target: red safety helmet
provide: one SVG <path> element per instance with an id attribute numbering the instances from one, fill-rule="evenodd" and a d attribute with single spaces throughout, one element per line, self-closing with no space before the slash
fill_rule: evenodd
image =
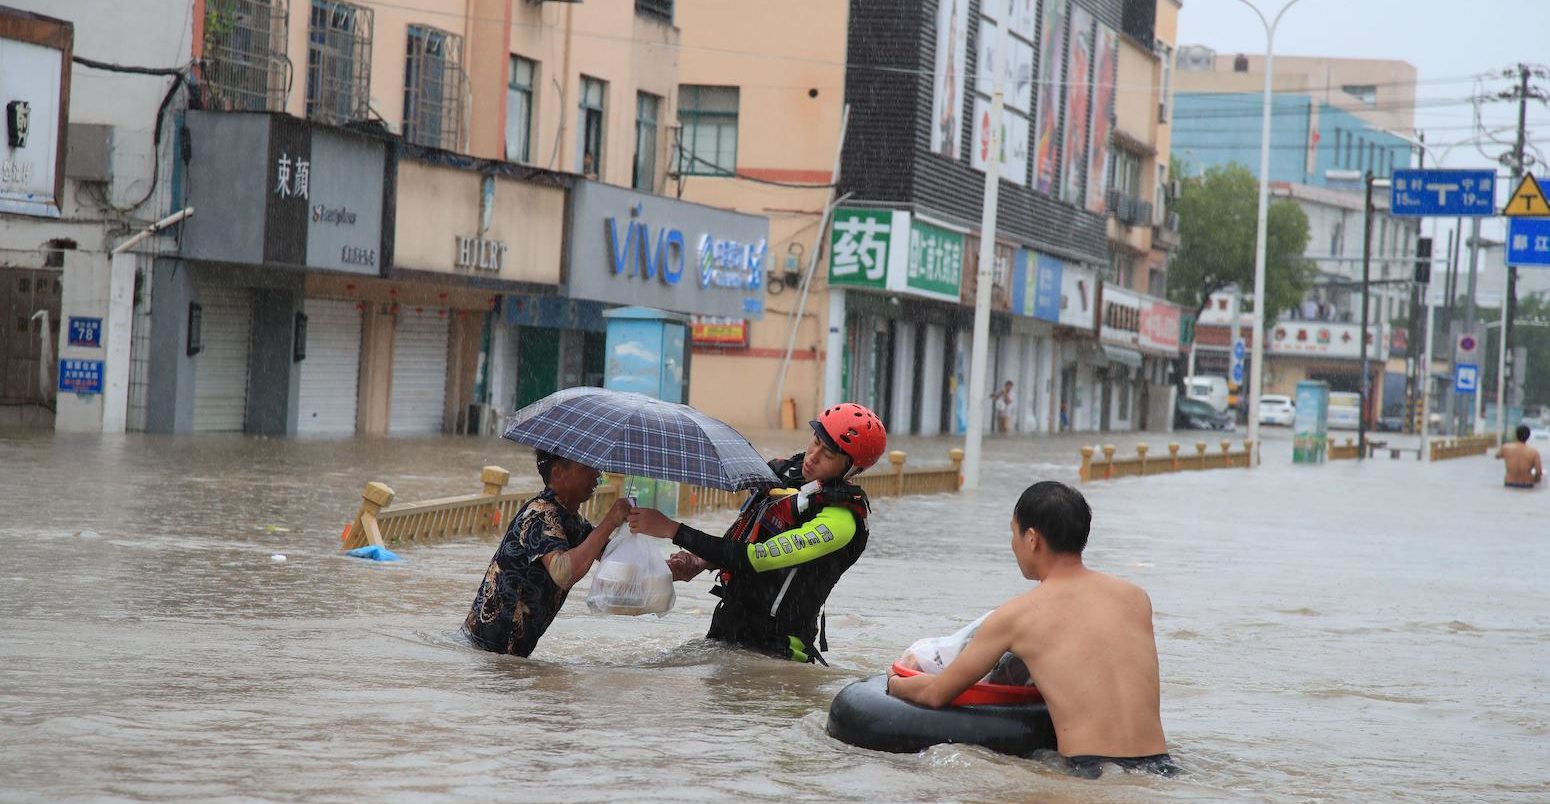
<path id="1" fill-rule="evenodd" d="M 850 460 L 852 469 L 848 474 L 854 474 L 866 469 L 876 463 L 885 451 L 887 438 L 885 429 L 879 418 L 869 409 L 859 404 L 847 402 L 825 409 L 817 419 L 810 422 L 815 432 L 827 446 L 847 456 Z"/>

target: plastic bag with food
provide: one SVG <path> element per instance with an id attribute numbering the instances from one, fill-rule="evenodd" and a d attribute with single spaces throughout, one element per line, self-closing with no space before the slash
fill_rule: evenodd
<path id="1" fill-rule="evenodd" d="M 602 555 L 587 597 L 587 606 L 594 612 L 620 615 L 663 614 L 674 606 L 675 594 L 671 572 L 650 536 L 631 532 L 626 525 L 610 541 Z"/>
<path id="2" fill-rule="evenodd" d="M 939 674 L 960 654 L 989 615 L 988 612 L 951 635 L 943 637 L 929 637 L 918 640 L 906 650 L 900 661 L 927 674 Z M 1009 652 L 1004 654 L 997 665 L 980 680 L 987 683 L 1009 685 L 1031 685 L 1032 681 L 1027 666 L 1016 656 Z"/>

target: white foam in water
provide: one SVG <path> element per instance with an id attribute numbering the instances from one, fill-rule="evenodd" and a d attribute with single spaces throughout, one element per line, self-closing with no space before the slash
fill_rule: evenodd
<path id="1" fill-rule="evenodd" d="M 279 563 L 284 562 L 288 559 L 286 555 L 277 553 L 270 556 L 270 560 L 275 563 Z"/>

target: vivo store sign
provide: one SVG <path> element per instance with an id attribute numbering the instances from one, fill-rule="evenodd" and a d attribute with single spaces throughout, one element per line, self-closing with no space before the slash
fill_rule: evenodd
<path id="1" fill-rule="evenodd" d="M 570 242 L 569 294 L 573 297 L 620 304 L 650 306 L 670 311 L 741 319 L 762 318 L 765 275 L 768 263 L 768 220 L 591 182 L 581 182 L 572 194 L 572 219 L 578 233 Z"/>

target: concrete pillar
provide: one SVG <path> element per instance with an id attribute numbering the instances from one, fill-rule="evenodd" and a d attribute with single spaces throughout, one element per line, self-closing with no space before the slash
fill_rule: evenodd
<path id="1" fill-rule="evenodd" d="M 146 431 L 157 433 L 187 433 L 192 432 L 194 376 L 193 359 L 187 355 L 188 309 L 196 294 L 192 266 L 179 260 L 158 260 L 151 271 L 152 293 L 151 340 L 149 360 Z"/>
<path id="2" fill-rule="evenodd" d="M 70 318 L 75 317 L 94 318 L 105 324 L 108 318 L 109 268 L 106 254 L 68 250 L 63 252 L 64 264 L 59 333 L 55 352 L 60 360 L 83 360 L 98 361 L 103 364 L 105 387 L 108 361 L 105 333 L 99 332 L 99 346 L 69 346 Z M 56 400 L 55 430 L 59 432 L 101 432 L 103 424 L 103 393 L 59 393 Z M 122 339 L 123 352 L 122 367 L 127 376 L 128 336 Z"/>
<path id="3" fill-rule="evenodd" d="M 288 289 L 267 288 L 253 290 L 252 344 L 248 365 L 246 432 L 274 436 L 294 435 L 296 431 L 300 376 L 299 365 L 294 358 L 296 315 L 301 312 L 302 293 Z"/>
<path id="4" fill-rule="evenodd" d="M 111 256 L 109 274 L 107 312 L 104 323 L 103 344 L 105 355 L 103 405 L 101 428 L 103 433 L 122 433 L 126 430 L 131 352 L 133 308 L 133 287 L 138 257 L 130 252 Z"/>

